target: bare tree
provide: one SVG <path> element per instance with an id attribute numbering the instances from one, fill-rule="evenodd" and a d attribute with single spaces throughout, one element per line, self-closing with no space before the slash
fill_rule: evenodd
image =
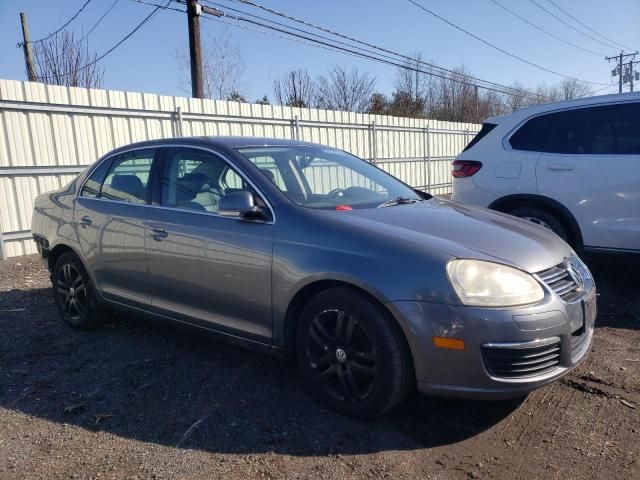
<path id="1" fill-rule="evenodd" d="M 438 99 L 436 98 L 437 90 L 436 85 L 438 80 L 431 73 L 434 69 L 423 62 L 423 57 L 421 52 L 414 54 L 413 58 L 405 62 L 406 68 L 399 67 L 396 73 L 395 86 L 396 92 L 404 92 L 405 101 L 411 99 L 414 105 L 410 109 L 416 112 L 416 108 L 419 104 L 424 108 L 424 112 L 418 112 L 418 116 L 431 116 L 436 107 Z"/>
<path id="2" fill-rule="evenodd" d="M 207 37 L 202 43 L 204 93 L 207 98 L 224 100 L 233 97 L 241 96 L 243 91 L 241 79 L 245 67 L 240 50 L 237 46 L 233 44 L 231 34 L 226 30 L 222 35 Z M 191 94 L 191 78 L 190 61 L 188 53 L 189 49 L 185 46 L 176 52 L 176 56 L 181 68 L 181 90 Z"/>
<path id="3" fill-rule="evenodd" d="M 510 93 L 506 95 L 506 105 L 509 111 L 515 111 L 531 104 L 530 94 L 523 85 L 515 81 L 511 86 Z"/>
<path id="4" fill-rule="evenodd" d="M 90 51 L 87 40 L 76 40 L 73 32 L 64 30 L 46 40 L 35 43 L 34 54 L 37 80 L 42 82 L 57 85 L 93 88 L 101 88 L 103 81 L 104 70 L 97 65 L 97 53 Z"/>
<path id="5" fill-rule="evenodd" d="M 366 72 L 361 72 L 355 67 L 348 71 L 344 68 L 339 66 L 334 66 L 329 72 L 327 76 L 322 76 L 318 77 L 316 90 L 316 103 L 318 107 L 334 110 L 338 110 L 356 112 L 365 112 L 369 107 L 376 79 Z"/>
<path id="6" fill-rule="evenodd" d="M 300 69 L 289 72 L 279 79 L 274 80 L 273 87 L 275 97 L 278 104 L 287 106 L 298 107 L 312 107 L 316 94 L 316 86 L 306 69 Z"/>
<path id="7" fill-rule="evenodd" d="M 569 100 L 589 95 L 593 92 L 592 91 L 589 85 L 576 79 L 563 79 L 558 86 L 559 96 L 560 100 Z"/>

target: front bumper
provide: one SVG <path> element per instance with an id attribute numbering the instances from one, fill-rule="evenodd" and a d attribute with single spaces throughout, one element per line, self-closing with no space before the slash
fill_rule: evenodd
<path id="1" fill-rule="evenodd" d="M 390 303 L 389 307 L 399 318 L 413 356 L 418 389 L 426 394 L 482 399 L 502 399 L 522 396 L 567 374 L 585 358 L 590 349 L 596 313 L 596 288 L 591 284 L 578 301 L 567 303 L 554 296 L 548 296 L 542 304 L 531 307 L 508 309 L 491 309 L 408 301 Z M 464 350 L 456 350 L 434 347 L 432 337 L 449 337 L 464 340 Z"/>

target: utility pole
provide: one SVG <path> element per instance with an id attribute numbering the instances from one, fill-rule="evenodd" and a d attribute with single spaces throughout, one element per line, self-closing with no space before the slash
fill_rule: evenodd
<path id="1" fill-rule="evenodd" d="M 619 93 L 622 93 L 623 85 L 623 79 L 624 73 L 623 71 L 624 67 L 623 62 L 625 58 L 629 57 L 633 57 L 631 61 L 632 63 L 639 51 L 633 53 L 625 54 L 622 50 L 619 55 L 614 57 L 605 57 L 605 60 L 609 61 L 613 60 L 617 60 L 617 66 L 612 73 L 613 76 L 618 75 Z"/>
<path id="2" fill-rule="evenodd" d="M 640 64 L 640 61 L 630 60 L 627 65 L 628 65 L 628 78 L 627 76 L 630 86 L 630 91 L 633 92 L 634 90 L 634 81 L 636 80 L 640 80 L 640 76 L 638 72 L 634 72 L 634 65 L 636 65 Z"/>
<path id="3" fill-rule="evenodd" d="M 33 82 L 37 81 L 34 64 L 30 38 L 27 21 L 27 14 L 21 11 L 20 15 L 23 37 L 23 41 L 22 45 L 24 53 L 26 69 L 27 70 L 28 80 Z"/>
<path id="4" fill-rule="evenodd" d="M 476 108 L 475 117 L 475 121 L 478 122 L 480 121 L 479 114 L 479 89 L 478 85 L 474 85 L 475 97 Z"/>
<path id="5" fill-rule="evenodd" d="M 188 0 L 187 5 L 190 57 L 192 92 L 192 97 L 197 98 L 204 98 L 203 73 L 203 69 L 200 34 L 200 25 L 199 18 L 202 9 L 197 0 Z"/>

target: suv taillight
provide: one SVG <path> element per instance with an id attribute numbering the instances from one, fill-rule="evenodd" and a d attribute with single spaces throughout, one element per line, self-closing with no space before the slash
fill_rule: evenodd
<path id="1" fill-rule="evenodd" d="M 455 160 L 452 164 L 452 176 L 455 178 L 459 178 L 470 177 L 479 171 L 482 167 L 482 163 L 478 161 L 464 160 Z"/>

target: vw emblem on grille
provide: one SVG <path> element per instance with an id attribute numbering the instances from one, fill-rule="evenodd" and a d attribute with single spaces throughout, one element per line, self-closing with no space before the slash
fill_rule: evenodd
<path id="1" fill-rule="evenodd" d="M 570 263 L 567 268 L 568 272 L 572 279 L 578 287 L 581 290 L 584 286 L 584 280 L 583 276 L 574 265 Z"/>

